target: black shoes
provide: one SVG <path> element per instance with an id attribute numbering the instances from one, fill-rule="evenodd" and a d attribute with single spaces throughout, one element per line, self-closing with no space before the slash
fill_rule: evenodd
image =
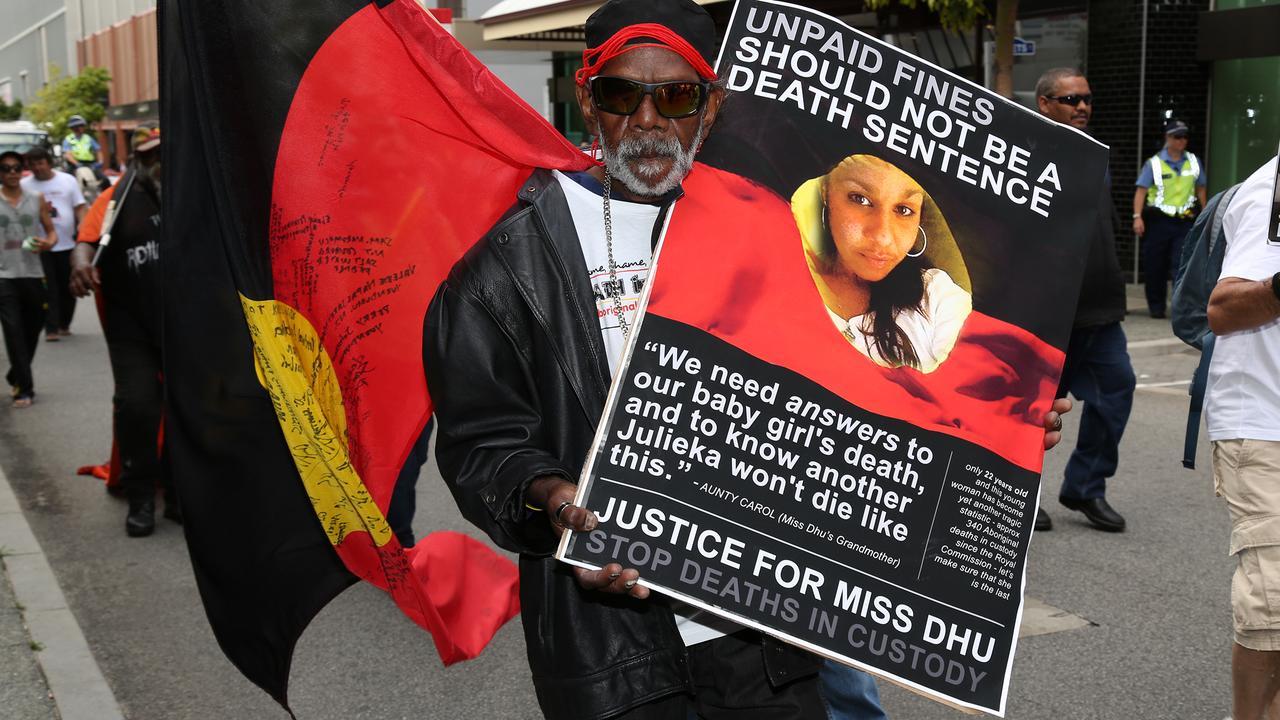
<path id="1" fill-rule="evenodd" d="M 1109 532 L 1124 532 L 1126 525 L 1125 519 L 1112 508 L 1103 497 L 1083 500 L 1059 496 L 1059 500 L 1062 505 L 1068 508 L 1083 513 L 1090 522 L 1098 529 Z"/>
<path id="2" fill-rule="evenodd" d="M 1053 526 L 1051 517 L 1047 514 L 1043 508 L 1038 508 L 1034 526 L 1034 531 L 1041 532 L 1052 530 Z"/>
<path id="3" fill-rule="evenodd" d="M 155 502 L 153 498 L 141 501 L 130 501 L 128 514 L 126 520 L 126 532 L 129 537 L 143 537 L 151 535 L 155 528 Z"/>

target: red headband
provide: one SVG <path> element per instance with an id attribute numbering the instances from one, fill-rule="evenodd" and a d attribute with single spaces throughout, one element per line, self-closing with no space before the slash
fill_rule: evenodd
<path id="1" fill-rule="evenodd" d="M 620 30 L 598 47 L 586 49 L 583 54 L 583 67 L 576 72 L 575 79 L 578 85 L 586 86 L 591 78 L 598 74 L 601 68 L 611 60 L 631 50 L 642 47 L 659 47 L 673 51 L 692 66 L 702 78 L 713 81 L 717 79 L 715 72 L 698 51 L 685 39 L 665 26 L 652 23 L 645 23 L 628 26 Z M 627 45 L 628 42 L 638 38 L 649 38 L 658 42 Z"/>

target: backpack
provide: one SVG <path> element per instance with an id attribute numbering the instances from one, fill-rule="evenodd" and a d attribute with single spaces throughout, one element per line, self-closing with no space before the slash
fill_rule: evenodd
<path id="1" fill-rule="evenodd" d="M 1222 227 L 1225 211 L 1240 185 L 1235 185 L 1210 199 L 1183 241 L 1182 255 L 1175 278 L 1170 316 L 1174 334 L 1185 342 L 1201 351 L 1201 358 L 1192 380 L 1182 463 L 1187 469 L 1193 469 L 1208 372 L 1215 338 L 1208 325 L 1207 308 L 1210 296 L 1221 274 L 1226 245 Z"/>

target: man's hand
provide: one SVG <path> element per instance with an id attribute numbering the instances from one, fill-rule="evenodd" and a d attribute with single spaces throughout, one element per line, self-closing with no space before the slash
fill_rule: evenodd
<path id="1" fill-rule="evenodd" d="M 83 298 L 100 287 L 100 275 L 98 269 L 92 264 L 92 260 L 96 246 L 88 243 L 78 243 L 72 252 L 71 261 L 70 290 L 76 297 Z"/>
<path id="2" fill-rule="evenodd" d="M 572 504 L 578 491 L 576 485 L 556 476 L 545 476 L 536 479 L 532 482 L 526 495 L 529 503 L 542 508 L 557 535 L 561 535 L 566 529 L 578 532 L 588 532 L 596 528 L 599 521 L 595 514 L 589 509 Z M 640 572 L 631 568 L 623 568 L 620 564 L 611 563 L 596 571 L 575 567 L 574 571 L 579 585 L 585 589 L 628 595 L 638 599 L 649 597 L 649 589 L 637 584 Z"/>
<path id="3" fill-rule="evenodd" d="M 51 250 L 56 243 L 56 237 L 44 236 L 46 237 L 36 237 L 37 253 L 42 253 Z"/>
<path id="4" fill-rule="evenodd" d="M 1145 236 L 1145 225 L 1141 216 L 1133 219 L 1133 233 L 1137 236 Z"/>
<path id="5" fill-rule="evenodd" d="M 1070 412 L 1073 406 L 1071 400 L 1067 398 L 1058 398 L 1052 403 L 1050 411 L 1045 414 L 1044 421 L 1045 432 L 1044 439 L 1044 448 L 1047 452 L 1060 442 L 1062 425 L 1061 416 Z"/>

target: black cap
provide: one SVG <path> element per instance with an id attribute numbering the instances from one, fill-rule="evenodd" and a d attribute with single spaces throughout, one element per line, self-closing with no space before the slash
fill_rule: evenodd
<path id="1" fill-rule="evenodd" d="M 673 31 L 689 43 L 710 65 L 714 65 L 716 34 L 714 22 L 704 8 L 690 0 L 608 0 L 588 18 L 585 24 L 585 40 L 588 48 L 599 47 L 623 28 L 639 24 L 659 24 Z M 643 43 L 646 39 L 638 38 L 627 44 Z"/>
<path id="2" fill-rule="evenodd" d="M 1186 123 L 1180 120 L 1170 120 L 1166 125 L 1165 130 L 1165 134 L 1177 137 L 1183 137 L 1189 134 L 1189 129 Z"/>

